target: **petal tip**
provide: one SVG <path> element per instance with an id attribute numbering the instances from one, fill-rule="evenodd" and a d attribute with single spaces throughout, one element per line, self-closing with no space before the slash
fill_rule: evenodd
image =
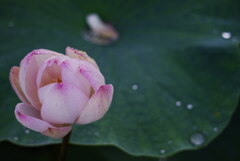
<path id="1" fill-rule="evenodd" d="M 101 90 L 108 91 L 113 91 L 114 89 L 112 84 L 106 84 L 108 85 L 104 85 L 100 87 Z"/>
<path id="2" fill-rule="evenodd" d="M 88 103 L 88 104 L 83 111 L 76 122 L 78 124 L 87 124 L 98 120 L 102 118 L 108 110 L 110 106 L 112 101 L 113 91 L 113 85 L 111 84 L 107 84 L 109 85 L 104 85 L 100 86 L 96 93 L 92 96 Z"/>
<path id="3" fill-rule="evenodd" d="M 16 117 L 19 122 L 20 122 L 20 120 L 24 119 L 25 121 L 26 117 L 26 116 L 21 113 L 19 109 L 19 107 L 21 103 L 18 103 L 16 106 L 16 107 L 14 112 Z"/>
<path id="4" fill-rule="evenodd" d="M 28 103 L 28 101 L 20 86 L 19 78 L 19 74 L 20 68 L 17 66 L 13 66 L 10 70 L 9 79 L 12 87 L 16 93 L 19 99 L 23 102 Z"/>

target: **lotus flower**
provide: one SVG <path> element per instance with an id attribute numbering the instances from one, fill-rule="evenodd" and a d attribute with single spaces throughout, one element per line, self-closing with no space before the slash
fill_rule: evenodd
<path id="1" fill-rule="evenodd" d="M 111 103 L 113 94 L 113 86 L 110 84 L 106 85 L 104 77 L 100 71 L 95 61 L 84 52 L 68 47 L 67 46 L 65 55 L 52 51 L 44 49 L 35 50 L 24 57 L 20 64 L 20 67 L 15 66 L 11 68 L 10 75 L 10 81 L 12 86 L 22 103 L 17 104 L 15 110 L 15 115 L 17 119 L 23 126 L 53 138 L 62 138 L 70 132 L 74 123 L 79 124 L 87 124 L 102 118 L 108 109 Z"/>

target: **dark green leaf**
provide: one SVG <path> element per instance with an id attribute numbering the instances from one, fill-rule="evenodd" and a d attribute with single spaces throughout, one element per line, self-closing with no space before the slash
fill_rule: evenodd
<path id="1" fill-rule="evenodd" d="M 112 83 L 115 88 L 114 100 L 108 113 L 102 120 L 85 126 L 75 125 L 71 142 L 75 144 L 102 145 L 114 145 L 133 155 L 156 156 L 164 157 L 186 149 L 195 149 L 205 146 L 223 130 L 229 121 L 238 101 L 239 95 L 240 70 L 239 39 L 240 17 L 239 13 L 240 7 L 236 0 L 216 0 L 208 1 L 204 0 L 190 1 L 165 0 L 159 1 L 129 1 L 125 0 L 107 1 L 96 0 L 90 1 L 44 0 L 40 1 L 28 0 L 24 1 L 18 0 L 1 0 L 0 5 L 0 78 L 1 82 L 0 107 L 0 140 L 9 140 L 15 143 L 25 145 L 38 145 L 56 143 L 60 140 L 54 140 L 31 131 L 29 134 L 15 119 L 13 113 L 14 107 L 19 101 L 9 85 L 8 73 L 11 66 L 18 65 L 23 56 L 32 50 L 38 48 L 45 48 L 63 53 L 66 46 L 71 46 L 88 52 L 98 63 L 108 83 Z M 86 31 L 85 15 L 96 11 L 104 20 L 112 23 L 120 33 L 120 39 L 114 44 L 107 46 L 98 46 L 82 40 L 82 32 Z M 233 36 L 229 39 L 222 38 L 222 32 L 230 32 Z M 181 101 L 181 106 L 176 106 L 176 101 Z M 137 90 L 132 89 L 133 85 L 137 85 Z"/>

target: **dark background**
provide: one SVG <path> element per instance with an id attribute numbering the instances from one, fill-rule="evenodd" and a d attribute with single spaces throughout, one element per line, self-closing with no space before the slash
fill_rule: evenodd
<path id="1" fill-rule="evenodd" d="M 158 161 L 156 160 L 164 161 L 168 160 L 169 161 L 240 161 L 240 127 L 239 129 L 240 122 L 240 102 L 238 107 L 232 118 L 231 122 L 226 128 L 223 133 L 214 140 L 206 147 L 202 149 L 193 151 L 187 151 L 181 152 L 172 157 L 159 159 L 158 158 L 138 157 L 131 156 L 122 151 L 117 148 L 109 146 L 81 146 L 71 145 L 68 150 L 67 161 L 130 161 Z M 56 161 L 59 149 L 59 145 L 53 145 L 38 147 L 23 147 L 14 145 L 8 142 L 2 142 L 0 145 L 1 161 L 13 161 L 17 160 L 32 161 Z"/>

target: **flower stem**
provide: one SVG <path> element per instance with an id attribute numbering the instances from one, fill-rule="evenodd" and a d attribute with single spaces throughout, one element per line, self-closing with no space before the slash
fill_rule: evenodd
<path id="1" fill-rule="evenodd" d="M 67 151 L 68 146 L 71 134 L 71 130 L 63 139 L 61 145 L 59 155 L 58 161 L 65 161 L 66 157 Z"/>

